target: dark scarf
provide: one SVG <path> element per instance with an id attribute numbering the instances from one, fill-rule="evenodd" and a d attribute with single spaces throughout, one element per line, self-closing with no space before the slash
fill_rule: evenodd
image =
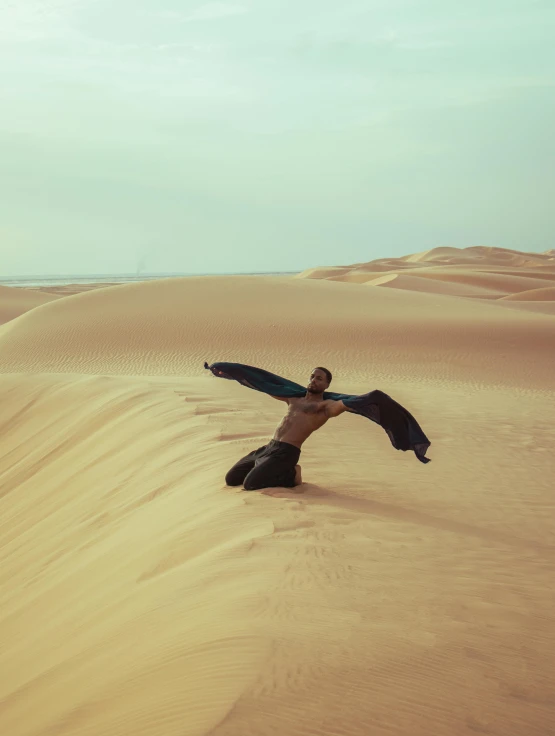
<path id="1" fill-rule="evenodd" d="M 383 427 L 395 449 L 404 451 L 413 450 L 418 460 L 425 464 L 431 461 L 424 455 L 431 444 L 413 416 L 403 407 L 381 391 L 375 390 L 363 395 L 351 395 L 329 392 L 323 394 L 323 399 L 341 400 L 349 411 L 364 416 Z M 273 396 L 290 398 L 307 396 L 307 389 L 293 382 L 262 369 L 238 363 L 220 362 L 209 365 L 205 362 L 204 367 L 212 372 L 215 376 L 237 381 L 243 385 Z"/>

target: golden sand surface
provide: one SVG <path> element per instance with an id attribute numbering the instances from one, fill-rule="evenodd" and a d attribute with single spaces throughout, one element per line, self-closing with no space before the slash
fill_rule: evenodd
<path id="1" fill-rule="evenodd" d="M 426 253 L 356 265 L 314 269 L 294 277 L 190 277 L 108 286 L 46 291 L 2 287 L 0 295 L 0 734 L 8 736 L 544 736 L 555 734 L 555 514 L 555 380 L 555 255 L 488 249 L 439 248 Z M 381 388 L 413 413 L 432 442 L 429 465 L 419 464 L 412 453 L 395 452 L 381 427 L 346 412 L 309 437 L 302 450 L 303 485 L 251 493 L 224 485 L 225 472 L 237 459 L 268 441 L 282 416 L 284 404 L 203 370 L 203 361 L 246 362 L 305 384 L 313 367 L 323 365 L 334 373 L 331 390 L 355 394 Z"/>

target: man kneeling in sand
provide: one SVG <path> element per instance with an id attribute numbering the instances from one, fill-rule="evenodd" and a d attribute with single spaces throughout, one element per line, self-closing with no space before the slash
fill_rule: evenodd
<path id="1" fill-rule="evenodd" d="M 323 395 L 331 383 L 332 375 L 329 370 L 319 367 L 312 372 L 305 397 L 293 398 L 271 397 L 286 402 L 289 406 L 287 413 L 277 428 L 271 441 L 239 460 L 227 473 L 225 479 L 227 486 L 238 486 L 243 484 L 245 490 L 251 491 L 269 487 L 293 487 L 302 483 L 301 467 L 298 463 L 303 442 L 316 430 L 323 426 L 329 418 L 338 416 L 347 409 L 341 400 L 324 400 Z"/>

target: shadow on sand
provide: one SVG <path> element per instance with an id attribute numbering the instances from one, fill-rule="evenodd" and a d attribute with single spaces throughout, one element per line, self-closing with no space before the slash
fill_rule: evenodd
<path id="1" fill-rule="evenodd" d="M 478 538 L 489 544 L 501 544 L 537 552 L 555 552 L 555 546 L 519 537 L 513 534 L 433 515 L 425 512 L 379 501 L 351 496 L 311 483 L 303 483 L 294 489 L 270 488 L 259 491 L 263 495 L 294 500 L 308 505 L 333 507 L 360 514 L 366 514 L 379 518 L 390 519 L 450 533 Z"/>

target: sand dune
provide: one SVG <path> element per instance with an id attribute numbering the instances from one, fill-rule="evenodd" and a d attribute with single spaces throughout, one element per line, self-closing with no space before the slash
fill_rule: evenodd
<path id="1" fill-rule="evenodd" d="M 293 279 L 285 277 L 200 277 L 162 280 L 105 288 L 53 301 L 28 312 L 0 329 L 0 372 L 21 371 L 132 375 L 198 375 L 204 361 L 229 360 L 254 364 L 273 364 L 277 372 L 294 372 L 294 379 L 303 379 L 307 364 L 326 363 L 348 381 L 370 382 L 392 378 L 434 383 L 446 380 L 467 380 L 469 368 L 474 380 L 515 385 L 528 385 L 552 387 L 553 323 L 549 316 L 510 313 L 480 300 L 455 300 L 450 297 L 326 281 Z M 510 363 L 499 373 L 500 358 Z"/>
<path id="2" fill-rule="evenodd" d="M 402 260 L 413 262 L 433 262 L 457 265 L 462 263 L 471 264 L 486 263 L 490 265 L 509 265 L 526 267 L 536 265 L 555 265 L 555 258 L 552 253 L 533 253 L 502 248 L 478 246 L 474 246 L 461 249 L 452 247 L 439 247 L 424 252 L 403 257 Z"/>
<path id="3" fill-rule="evenodd" d="M 529 301 L 510 299 L 504 299 L 498 301 L 499 306 L 514 310 L 530 312 L 549 315 L 555 315 L 555 301 Z"/>
<path id="4" fill-rule="evenodd" d="M 26 289 L 19 289 L 7 287 L 0 285 L 0 324 L 3 324 L 40 305 L 50 302 L 57 298 L 57 295 L 30 291 Z"/>
<path id="5" fill-rule="evenodd" d="M 450 247 L 440 247 L 431 250 L 398 258 L 380 259 L 366 263 L 337 267 L 309 269 L 296 276 L 300 279 L 323 279 L 432 293 L 438 293 L 459 297 L 473 298 L 502 299 L 510 295 L 547 287 L 546 281 L 555 288 L 555 257 L 552 251 L 536 254 L 498 248 L 472 247 L 461 249 Z"/>
<path id="6" fill-rule="evenodd" d="M 486 284 L 480 283 L 479 279 L 472 278 L 466 279 L 434 278 L 434 274 L 424 274 L 420 272 L 415 275 L 402 273 L 396 274 L 388 274 L 363 282 L 370 286 L 386 286 L 392 288 L 434 294 L 443 294 L 449 296 L 459 296 L 481 298 L 499 298 L 499 292 L 493 290 Z"/>
<path id="7" fill-rule="evenodd" d="M 529 301 L 555 301 L 555 286 L 551 287 L 539 288 L 514 293 L 504 298 L 507 299 Z"/>
<path id="8" fill-rule="evenodd" d="M 513 294 L 525 290 L 544 287 L 546 283 L 544 279 L 529 275 L 524 269 L 520 274 L 510 273 L 503 271 L 487 270 L 475 271 L 463 268 L 457 269 L 448 269 L 443 268 L 430 271 L 422 269 L 417 273 L 420 278 L 437 280 L 448 284 L 459 285 L 465 285 L 489 290 L 493 294 L 497 294 L 501 299 L 503 294 Z M 552 282 L 555 283 L 555 274 Z"/>
<path id="9" fill-rule="evenodd" d="M 59 296 L 69 296 L 82 293 L 89 291 L 96 290 L 113 286 L 120 284 L 116 281 L 112 282 L 88 283 L 58 284 L 54 284 L 46 286 L 42 286 L 26 287 L 26 290 L 43 293 L 53 294 Z"/>
<path id="10" fill-rule="evenodd" d="M 514 293 L 500 299 L 498 304 L 505 306 L 531 312 L 555 315 L 555 286 L 552 287 L 538 288 Z"/>
<path id="11" fill-rule="evenodd" d="M 205 277 L 156 281 L 89 290 L 32 306 L 0 328 L 0 733 L 15 736 L 303 736 L 547 736 L 555 721 L 553 660 L 555 645 L 552 581 L 555 558 L 554 458 L 553 315 L 525 311 L 526 305 L 548 303 L 493 299 L 492 294 L 527 293 L 499 289 L 499 271 L 473 282 L 466 255 L 461 280 L 419 276 L 429 265 L 429 253 L 399 275 L 368 269 L 382 284 L 350 283 L 327 278 Z M 330 421 L 305 444 L 301 458 L 305 483 L 296 490 L 271 489 L 255 494 L 224 486 L 224 473 L 241 456 L 268 441 L 283 413 L 284 405 L 232 382 L 216 379 L 202 368 L 204 360 L 246 361 L 303 382 L 315 364 L 334 371 L 334 390 L 357 393 L 381 387 L 413 412 L 432 441 L 432 464 L 421 466 L 410 453 L 395 452 L 383 431 L 364 418 L 346 415 Z M 507 286 L 520 286 L 529 278 L 512 264 Z M 31 298 L 13 289 L 14 302 Z M 432 257 L 454 258 L 450 249 Z"/>

